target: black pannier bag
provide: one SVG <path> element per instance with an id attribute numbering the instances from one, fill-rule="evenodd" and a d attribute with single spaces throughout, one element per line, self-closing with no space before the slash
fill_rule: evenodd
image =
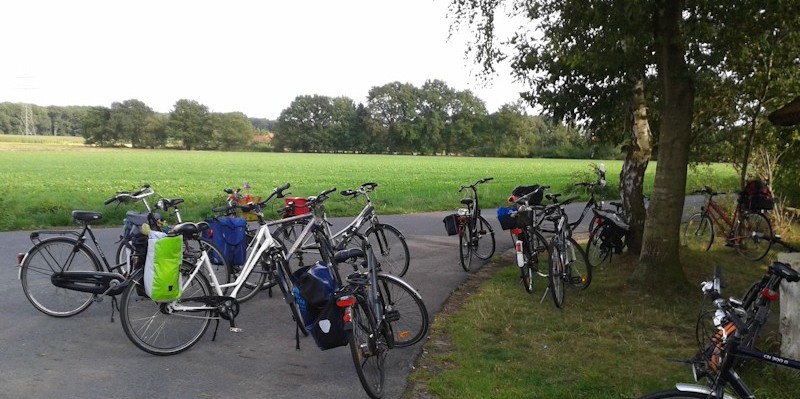
<path id="1" fill-rule="evenodd" d="M 328 268 L 324 263 L 317 262 L 313 265 L 301 268 L 294 272 L 293 276 L 296 281 L 296 285 L 292 290 L 304 321 L 305 326 L 319 348 L 324 350 L 347 345 L 348 339 L 343 320 L 344 311 L 336 305 L 336 284 Z"/>
<path id="2" fill-rule="evenodd" d="M 538 189 L 541 185 L 536 184 L 528 186 L 517 186 L 512 192 L 512 196 L 511 201 L 528 194 Z M 528 205 L 540 205 L 543 198 L 543 191 L 540 191 L 528 199 Z"/>
<path id="3" fill-rule="evenodd" d="M 443 224 L 444 222 L 446 232 L 450 236 L 458 234 L 458 214 L 450 214 L 443 219 Z"/>
<path id="4" fill-rule="evenodd" d="M 755 211 L 762 210 L 772 210 L 774 207 L 774 201 L 772 192 L 764 181 L 758 180 L 753 180 L 747 182 L 743 191 L 739 198 L 741 205 L 746 209 Z"/>

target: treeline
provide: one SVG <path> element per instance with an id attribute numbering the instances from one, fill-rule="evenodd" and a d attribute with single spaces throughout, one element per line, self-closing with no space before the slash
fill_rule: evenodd
<path id="1" fill-rule="evenodd" d="M 277 121 L 249 118 L 241 113 L 213 113 L 204 105 L 192 100 L 178 100 L 168 114 L 158 113 L 142 102 L 134 99 L 114 103 L 109 107 L 49 107 L 31 106 L 32 128 L 35 134 L 83 136 L 87 144 L 101 146 L 130 146 L 136 148 L 172 148 L 212 150 L 429 154 L 450 154 L 510 157 L 606 158 L 617 156 L 618 151 L 609 146 L 595 143 L 591 136 L 580 130 L 556 123 L 539 116 L 527 115 L 521 103 L 507 104 L 494 113 L 488 113 L 484 102 L 469 91 L 458 91 L 437 80 L 431 80 L 420 87 L 396 82 L 374 87 L 369 91 L 366 104 L 356 103 L 351 98 L 314 95 L 298 96 L 280 115 Z M 20 134 L 24 132 L 23 108 L 22 104 L 0 103 L 0 134 Z"/>

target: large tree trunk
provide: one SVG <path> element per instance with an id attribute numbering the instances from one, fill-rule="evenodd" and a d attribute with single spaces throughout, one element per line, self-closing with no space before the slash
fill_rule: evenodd
<path id="1" fill-rule="evenodd" d="M 653 194 L 650 203 L 650 210 L 645 226 L 642 249 L 637 268 L 632 276 L 632 280 L 646 287 L 658 287 L 661 292 L 688 284 L 679 261 L 679 236 L 684 200 L 689 149 L 692 140 L 691 127 L 694 99 L 694 87 L 685 59 L 684 39 L 680 30 L 684 0 L 658 0 L 654 17 L 654 33 L 658 75 L 662 87 L 663 101 L 657 166 Z"/>
<path id="2" fill-rule="evenodd" d="M 620 176 L 620 190 L 624 209 L 629 218 L 628 222 L 630 226 L 626 241 L 629 252 L 636 255 L 640 254 L 646 216 L 646 209 L 644 205 L 643 187 L 644 177 L 652 152 L 652 146 L 653 140 L 647 116 L 647 110 L 643 80 L 639 79 L 635 85 L 633 94 L 632 111 L 633 122 L 631 132 L 631 139 Z"/>

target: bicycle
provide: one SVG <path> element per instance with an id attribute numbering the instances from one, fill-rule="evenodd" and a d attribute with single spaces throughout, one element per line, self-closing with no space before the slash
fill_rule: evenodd
<path id="1" fill-rule="evenodd" d="M 337 252 L 334 256 L 335 264 L 341 264 L 350 259 L 365 258 L 366 269 L 361 268 L 341 281 L 340 287 L 335 294 L 337 306 L 343 309 L 344 328 L 348 333 L 349 346 L 359 380 L 369 397 L 375 399 L 382 397 L 385 380 L 385 361 L 389 350 L 396 347 L 406 347 L 420 341 L 427 332 L 429 325 L 427 311 L 421 297 L 414 289 L 398 277 L 388 274 L 378 272 L 379 266 L 371 245 L 368 241 L 363 241 L 363 248 L 353 248 Z M 421 317 L 418 327 L 407 328 L 409 315 Z M 412 302 L 408 307 L 401 306 L 403 297 Z M 410 307 L 411 312 L 406 311 Z"/>
<path id="2" fill-rule="evenodd" d="M 503 228 L 511 227 L 511 233 L 515 246 L 517 265 L 520 269 L 520 278 L 526 292 L 533 293 L 534 289 L 534 277 L 538 275 L 547 279 L 548 266 L 539 263 L 548 260 L 547 249 L 548 251 L 547 241 L 539 230 L 543 219 L 542 209 L 539 205 L 544 192 L 550 186 L 537 186 L 532 190 L 520 197 L 512 196 L 509 200 L 516 204 L 516 209 L 511 210 L 509 216 L 513 221 L 507 221 L 501 215 L 501 225 L 510 223 L 514 224 Z"/>
<path id="3" fill-rule="evenodd" d="M 701 354 L 690 362 L 695 382 L 706 377 L 707 385 L 699 385 L 678 383 L 674 390 L 656 392 L 640 397 L 644 399 L 698 398 L 716 399 L 733 398 L 726 392 L 727 388 L 741 398 L 755 398 L 755 396 L 736 371 L 742 359 L 751 359 L 800 370 L 800 361 L 764 352 L 747 346 L 746 339 L 749 329 L 748 320 L 751 316 L 738 302 L 722 299 L 719 290 L 719 273 L 717 268 L 714 280 L 704 283 L 703 290 L 711 296 L 715 310 L 714 324 L 718 331 Z M 772 266 L 774 273 L 788 282 L 800 282 L 800 274 L 787 265 L 775 261 Z"/>
<path id="4" fill-rule="evenodd" d="M 71 213 L 73 220 L 81 224 L 81 230 L 43 230 L 35 231 L 30 234 L 30 239 L 34 245 L 26 252 L 17 255 L 19 270 L 18 274 L 25 296 L 36 309 L 47 315 L 57 317 L 68 317 L 76 315 L 84 311 L 94 302 L 102 302 L 104 296 L 112 296 L 112 309 L 111 320 L 113 321 L 116 298 L 125 288 L 130 269 L 126 261 L 111 265 L 98 242 L 91 226 L 92 223 L 102 219 L 102 214 L 98 212 L 76 210 Z M 106 205 L 115 202 L 123 202 L 116 196 L 105 201 Z M 87 245 L 87 239 L 92 242 L 94 249 Z"/>
<path id="5" fill-rule="evenodd" d="M 378 184 L 373 182 L 363 183 L 359 188 L 341 191 L 341 195 L 354 199 L 360 197 L 365 198 L 365 203 L 360 213 L 347 225 L 336 233 L 331 233 L 330 224 L 327 220 L 327 215 L 322 215 L 326 222 L 324 225 L 327 230 L 327 235 L 331 238 L 334 248 L 340 250 L 352 245 L 359 246 L 359 242 L 353 242 L 354 238 L 365 237 L 370 241 L 374 250 L 376 250 L 381 270 L 399 277 L 403 277 L 408 269 L 410 261 L 409 249 L 404 236 L 396 227 L 379 221 L 378 216 L 368 194 L 374 191 Z M 302 229 L 302 224 L 289 224 L 276 229 L 274 234 L 286 243 L 293 242 L 297 239 L 298 231 Z M 296 257 L 299 263 L 298 268 L 303 266 L 303 252 L 318 250 L 312 243 L 304 243 Z M 291 203 L 282 212 L 284 216 L 296 213 L 295 205 Z M 364 226 L 369 226 L 363 234 L 358 234 Z"/>
<path id="6" fill-rule="evenodd" d="M 592 268 L 581 246 L 574 240 L 564 206 L 574 201 L 577 197 L 572 197 L 559 202 L 558 198 L 561 194 L 545 194 L 546 198 L 553 201 L 553 205 L 548 205 L 543 208 L 544 219 L 553 223 L 552 236 L 548 244 L 549 260 L 549 268 L 548 277 L 550 284 L 549 286 L 554 303 L 557 308 L 562 308 L 564 303 L 565 285 L 584 290 L 591 284 L 592 276 Z"/>
<path id="7" fill-rule="evenodd" d="M 471 190 L 468 197 L 461 200 L 460 203 L 467 207 L 458 209 L 457 218 L 457 233 L 459 237 L 460 264 L 465 271 L 470 271 L 471 267 L 471 261 L 473 253 L 480 259 L 487 260 L 491 258 L 495 251 L 495 243 L 494 230 L 488 222 L 481 214 L 481 209 L 479 205 L 477 186 L 492 180 L 492 177 L 488 177 L 479 180 L 470 185 L 462 185 L 458 191 L 460 193 L 467 189 Z"/>
<path id="8" fill-rule="evenodd" d="M 247 290 L 245 282 L 256 267 L 273 272 L 277 275 L 276 280 L 291 311 L 296 324 L 306 334 L 297 304 L 293 301 L 291 275 L 284 260 L 284 247 L 273 238 L 266 223 L 259 230 L 254 240 L 254 250 L 249 252 L 244 266 L 233 282 L 221 284 L 215 274 L 209 252 L 204 248 L 200 248 L 200 256 L 191 263 L 184 260 L 180 270 L 183 280 L 181 287 L 182 295 L 178 300 L 165 303 L 156 303 L 146 296 L 143 288 L 143 273 L 141 269 L 133 274 L 127 288 L 123 291 L 121 301 L 121 319 L 126 336 L 141 350 L 156 355 L 174 355 L 189 349 L 203 336 L 211 320 L 217 320 L 217 329 L 221 318 L 230 322 L 230 332 L 239 333 L 241 329 L 235 326 L 235 319 L 240 309 L 239 293 L 243 288 L 248 291 L 243 296 L 249 297 L 257 293 L 258 289 Z M 185 240 L 197 240 L 209 227 L 207 222 L 192 223 L 186 222 L 173 226 L 170 234 L 183 236 Z M 282 197 L 283 186 L 277 189 L 260 205 L 264 205 L 275 197 Z"/>
<path id="9" fill-rule="evenodd" d="M 763 258 L 769 251 L 772 245 L 772 241 L 764 237 L 773 237 L 773 230 L 769 219 L 759 210 L 748 210 L 738 201 L 732 215 L 728 215 L 714 199 L 714 197 L 725 193 L 715 191 L 707 186 L 703 189 L 694 191 L 693 194 L 702 194 L 706 196 L 705 203 L 701 210 L 690 217 L 684 226 L 683 233 L 683 244 L 692 250 L 706 251 L 710 249 L 715 238 L 715 230 L 720 227 L 725 239 L 725 245 L 734 247 L 739 255 L 751 261 L 757 261 Z"/>

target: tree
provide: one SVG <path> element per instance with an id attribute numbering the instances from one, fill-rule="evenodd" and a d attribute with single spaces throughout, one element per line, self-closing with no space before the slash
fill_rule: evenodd
<path id="1" fill-rule="evenodd" d="M 193 100 L 181 99 L 176 102 L 173 109 L 170 114 L 167 129 L 168 136 L 173 139 L 181 142 L 183 148 L 187 150 L 208 148 L 210 142 L 211 134 L 209 119 L 209 111 L 207 107 Z"/>
<path id="2" fill-rule="evenodd" d="M 111 110 L 105 107 L 92 107 L 81 117 L 81 133 L 85 140 L 86 144 L 96 144 L 102 146 L 112 145 L 117 141 L 110 126 Z"/>
<path id="3" fill-rule="evenodd" d="M 110 121 L 112 129 L 116 138 L 121 141 L 129 141 L 134 148 L 143 147 L 142 142 L 149 133 L 147 131 L 148 123 L 148 119 L 155 114 L 153 110 L 145 104 L 139 100 L 131 99 L 121 103 L 117 102 L 113 103 L 111 107 L 111 117 Z"/>
<path id="4" fill-rule="evenodd" d="M 255 129 L 246 115 L 240 112 L 232 113 L 213 113 L 210 115 L 212 130 L 211 148 L 226 151 L 244 148 L 251 142 L 255 133 Z"/>
<path id="5" fill-rule="evenodd" d="M 386 152 L 409 152 L 417 148 L 420 138 L 420 132 L 413 122 L 416 118 L 416 113 L 420 96 L 417 88 L 407 83 L 394 82 L 378 87 L 373 87 L 368 94 L 367 108 L 372 118 L 380 129 L 376 138 L 383 144 Z"/>
<path id="6" fill-rule="evenodd" d="M 331 98 L 326 96 L 315 95 L 311 96 L 297 96 L 289 107 L 281 112 L 276 129 L 275 144 L 276 149 L 282 150 L 288 148 L 294 151 L 334 151 L 344 149 L 340 141 L 348 141 L 346 137 L 350 132 L 355 120 L 355 105 L 351 99 L 345 97 Z"/>

